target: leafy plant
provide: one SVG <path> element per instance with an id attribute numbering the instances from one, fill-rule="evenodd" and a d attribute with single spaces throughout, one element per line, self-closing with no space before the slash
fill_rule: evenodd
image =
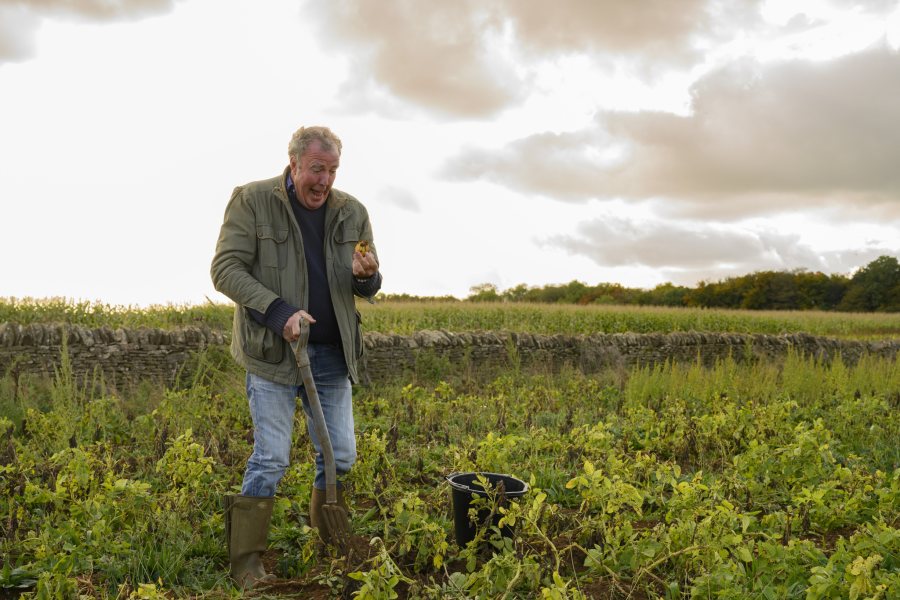
<path id="1" fill-rule="evenodd" d="M 590 597 L 707 598 L 900 598 L 900 463 L 896 440 L 900 434 L 900 360 L 866 356 L 852 363 L 793 354 L 778 363 L 735 359 L 618 368 L 588 376 L 572 369 L 557 373 L 519 368 L 473 378 L 474 359 L 354 390 L 358 460 L 343 482 L 355 534 L 375 539 L 374 545 L 357 544 L 350 564 L 322 551 L 307 521 L 314 457 L 298 410 L 291 464 L 279 487 L 265 562 L 281 579 L 260 596 L 323 594 L 376 598 L 586 598 Z M 0 372 L 0 555 L 7 558 L 0 572 L 0 591 L 27 598 L 233 597 L 237 592 L 228 581 L 221 495 L 236 492 L 252 443 L 252 426 L 246 406 L 244 373 L 230 362 L 210 355 L 198 358 L 170 389 L 152 382 L 115 390 L 99 380 L 86 384 L 64 363 L 52 377 L 41 379 Z M 755 328 L 745 314 L 636 311 L 558 307 L 522 312 L 487 303 L 468 313 L 433 303 L 402 314 L 395 304 L 365 314 L 386 328 L 495 328 L 499 325 L 545 331 L 679 330 L 683 328 Z M 517 472 L 531 484 L 527 494 L 505 502 L 486 480 L 487 497 L 473 499 L 477 540 L 463 548 L 454 543 L 448 472 Z M 765 327 L 804 327 L 797 315 L 775 315 Z"/>

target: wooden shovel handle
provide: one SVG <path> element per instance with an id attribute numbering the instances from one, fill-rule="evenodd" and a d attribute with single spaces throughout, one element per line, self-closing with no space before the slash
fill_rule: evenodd
<path id="1" fill-rule="evenodd" d="M 326 482 L 326 504 L 337 504 L 337 488 L 336 467 L 333 450 L 325 419 L 313 377 L 307 349 L 309 336 L 309 322 L 301 316 L 300 320 L 301 328 L 299 340 L 291 343 L 307 395 L 313 420 L 314 430 L 319 441 L 323 457 Z"/>

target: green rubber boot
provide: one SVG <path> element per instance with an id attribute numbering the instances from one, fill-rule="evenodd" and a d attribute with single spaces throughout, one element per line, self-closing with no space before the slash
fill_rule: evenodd
<path id="1" fill-rule="evenodd" d="M 231 576 L 237 586 L 246 589 L 251 589 L 261 582 L 274 581 L 275 575 L 267 574 L 262 564 L 261 556 L 267 547 L 267 539 L 275 498 L 254 497 L 228 494 L 225 498 L 225 532 L 229 555 Z"/>

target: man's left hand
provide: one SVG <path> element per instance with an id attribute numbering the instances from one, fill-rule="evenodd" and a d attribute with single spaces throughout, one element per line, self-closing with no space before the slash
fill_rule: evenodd
<path id="1" fill-rule="evenodd" d="M 374 275 L 378 270 L 379 265 L 374 253 L 370 251 L 363 255 L 357 251 L 353 253 L 352 268 L 353 276 L 364 280 Z"/>

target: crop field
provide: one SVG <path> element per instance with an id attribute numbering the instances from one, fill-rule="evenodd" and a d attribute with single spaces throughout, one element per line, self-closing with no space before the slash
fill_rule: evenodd
<path id="1" fill-rule="evenodd" d="M 866 357 L 856 364 L 824 363 L 795 353 L 779 363 L 721 361 L 713 366 L 685 363 L 584 375 L 574 370 L 553 374 L 516 369 L 485 377 L 445 369 L 417 373 L 416 378 L 357 388 L 354 395 L 359 460 L 346 480 L 354 539 L 348 560 L 330 552 L 306 524 L 314 461 L 301 410 L 296 417 L 293 462 L 280 486 L 265 561 L 278 580 L 247 595 L 260 598 L 766 598 L 899 598 L 900 587 L 900 361 Z M 130 389 L 108 390 L 98 378 L 80 384 L 66 360 L 51 380 L 8 372 L 0 375 L 0 598 L 230 598 L 242 595 L 229 583 L 221 497 L 237 491 L 253 439 L 242 374 L 221 347 L 197 356 L 195 370 L 173 388 L 138 381 Z M 362 309 L 368 330 L 494 329 L 578 327 L 581 319 L 611 319 L 603 328 L 632 330 L 655 311 L 623 310 L 574 311 L 526 306 L 510 316 L 501 305 L 484 306 L 465 317 L 443 305 L 411 305 L 409 314 L 387 303 Z M 456 542 L 448 474 L 456 472 L 503 472 L 529 483 L 529 491 L 513 500 L 496 493 L 475 503 L 500 521 L 478 521 L 475 539 L 463 548 Z M 786 327 L 847 327 L 843 337 L 873 337 L 878 326 L 893 328 L 898 322 L 867 315 L 770 315 L 705 311 L 712 321 L 791 323 Z M 685 310 L 685 323 L 669 323 L 668 330 L 697 329 L 698 316 Z"/>
<path id="2" fill-rule="evenodd" d="M 362 315 L 365 331 L 406 335 L 425 329 L 454 331 L 499 330 L 540 334 L 642 333 L 688 331 L 776 334 L 805 332 L 812 335 L 856 339 L 900 339 L 900 313 L 855 313 L 812 311 L 752 311 L 720 309 L 548 304 L 378 300 L 374 305 L 359 300 L 357 306 Z M 153 306 L 140 309 L 84 301 L 76 302 L 64 299 L 26 299 L 0 298 L 0 322 L 14 321 L 20 324 L 62 322 L 91 327 L 146 327 L 169 328 L 185 326 L 204 326 L 219 330 L 230 331 L 234 306 L 223 304 Z"/>
<path id="3" fill-rule="evenodd" d="M 422 329 L 443 329 L 451 331 L 500 330 L 546 334 L 637 333 L 662 333 L 689 331 L 778 334 L 803 332 L 819 336 L 860 339 L 887 339 L 900 337 L 900 313 L 839 313 L 815 311 L 751 311 L 716 309 L 611 306 L 541 305 L 518 303 L 398 303 L 386 302 L 373 305 L 359 304 L 367 330 L 406 335 Z"/>

